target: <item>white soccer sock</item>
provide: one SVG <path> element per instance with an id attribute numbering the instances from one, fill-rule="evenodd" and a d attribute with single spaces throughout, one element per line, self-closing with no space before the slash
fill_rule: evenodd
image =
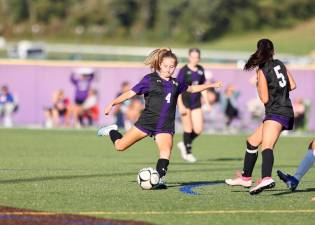
<path id="1" fill-rule="evenodd" d="M 294 176 L 294 177 L 300 181 L 301 179 L 308 171 L 313 165 L 315 162 L 315 151 L 311 149 L 307 151 L 307 153 L 302 161 L 299 166 Z"/>

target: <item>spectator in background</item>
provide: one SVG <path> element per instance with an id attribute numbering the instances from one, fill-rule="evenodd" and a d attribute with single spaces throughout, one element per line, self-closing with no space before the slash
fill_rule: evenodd
<path id="1" fill-rule="evenodd" d="M 220 98 L 220 93 L 215 90 L 214 88 L 211 88 L 207 90 L 207 94 L 210 105 L 214 105 L 215 103 L 219 102 Z"/>
<path id="2" fill-rule="evenodd" d="M 220 97 L 220 93 L 215 90 L 212 88 L 211 88 L 206 91 L 209 104 L 207 104 L 202 98 L 202 109 L 204 114 L 208 113 L 207 112 L 207 111 L 211 113 L 210 114 L 212 113 L 214 105 L 218 102 L 219 102 Z"/>
<path id="3" fill-rule="evenodd" d="M 249 111 L 251 120 L 251 123 L 246 123 L 246 128 L 251 130 L 255 128 L 260 124 L 262 119 L 265 114 L 265 107 L 258 95 L 258 93 L 256 93 L 256 97 L 251 99 L 247 102 L 247 110 Z M 249 79 L 249 83 L 252 85 L 256 88 L 257 86 L 257 75 L 255 74 Z M 250 126 L 255 126 L 253 127 Z"/>
<path id="4" fill-rule="evenodd" d="M 294 120 L 295 130 L 302 129 L 305 127 L 305 116 L 306 108 L 304 102 L 302 98 L 298 98 L 293 101 Z"/>
<path id="5" fill-rule="evenodd" d="M 226 117 L 226 125 L 229 126 L 230 126 L 233 120 L 239 117 L 239 112 L 237 104 L 237 99 L 239 95 L 239 92 L 235 91 L 235 87 L 234 86 L 230 84 L 230 86 L 229 84 L 220 98 L 221 106 Z"/>
<path id="6" fill-rule="evenodd" d="M 93 81 L 95 71 L 93 69 L 89 68 L 82 68 L 75 70 L 71 75 L 71 81 L 75 88 L 75 103 L 73 107 L 74 122 L 74 126 L 78 128 L 81 127 L 79 120 L 80 113 L 82 112 L 82 106 L 86 99 L 87 99 L 88 95 L 91 85 L 92 79 Z"/>
<path id="7" fill-rule="evenodd" d="M 88 97 L 87 98 L 84 102 L 81 108 L 82 110 L 79 114 L 79 116 L 80 124 L 84 126 L 87 125 L 91 126 L 96 122 L 98 121 L 99 117 L 98 95 L 97 90 L 91 89 L 90 89 L 88 93 Z M 84 121 L 87 120 L 87 122 Z"/>
<path id="8" fill-rule="evenodd" d="M 116 121 L 115 122 L 117 125 L 119 129 L 126 129 L 125 124 L 125 117 L 124 115 L 131 100 L 128 100 L 124 102 L 115 106 L 114 113 Z M 121 95 L 121 94 L 126 92 L 130 90 L 130 84 L 128 81 L 124 81 L 121 85 L 121 89 L 120 90 L 116 96 L 117 97 Z"/>
<path id="9" fill-rule="evenodd" d="M 141 113 L 144 108 L 144 102 L 142 97 L 140 96 L 134 96 L 136 97 L 132 98 L 130 104 L 127 106 L 125 114 L 125 129 L 130 129 L 133 125 L 139 118 Z"/>
<path id="10" fill-rule="evenodd" d="M 251 118 L 252 119 L 256 121 L 261 121 L 262 117 L 263 118 L 265 111 L 264 105 L 258 97 L 257 97 L 248 101 L 247 104 L 248 111 L 250 112 Z"/>
<path id="11" fill-rule="evenodd" d="M 207 90 L 207 95 L 210 106 L 208 105 L 203 101 L 202 106 L 203 113 L 204 115 L 205 127 L 205 131 L 208 132 L 213 133 L 223 128 L 222 125 L 222 121 L 224 120 L 224 116 L 220 107 L 220 104 L 218 104 L 220 101 L 220 93 L 215 90 L 211 88 Z"/>
<path id="12" fill-rule="evenodd" d="M 12 118 L 13 113 L 17 111 L 18 107 L 17 101 L 16 100 L 14 96 L 9 90 L 8 86 L 5 86 L 5 85 L 1 87 L 0 98 L 0 117 L 3 118 L 3 126 L 6 127 L 13 127 L 13 123 Z"/>
<path id="13" fill-rule="evenodd" d="M 248 111 L 250 112 L 251 118 L 251 119 L 259 121 L 260 124 L 261 120 L 265 114 L 265 107 L 263 103 L 261 101 L 257 93 L 256 96 L 256 97 L 248 101 L 247 104 Z M 257 87 L 257 75 L 255 74 L 249 79 L 249 83 L 254 86 Z"/>
<path id="14" fill-rule="evenodd" d="M 61 121 L 63 118 L 65 125 L 65 126 L 69 127 L 70 125 L 70 120 L 69 122 L 71 106 L 70 103 L 70 99 L 64 95 L 64 91 L 63 90 L 59 90 L 55 92 L 54 93 L 52 99 L 52 107 L 48 108 L 45 109 L 45 127 L 48 128 L 55 128 L 60 126 L 61 125 Z"/>

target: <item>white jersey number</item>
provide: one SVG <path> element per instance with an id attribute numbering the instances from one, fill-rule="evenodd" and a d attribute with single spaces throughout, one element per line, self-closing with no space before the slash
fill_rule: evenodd
<path id="1" fill-rule="evenodd" d="M 285 87 L 287 83 L 283 74 L 280 72 L 278 71 L 281 69 L 280 65 L 278 65 L 274 67 L 274 70 L 278 79 L 279 79 L 279 83 L 280 87 L 283 87 L 281 88 Z"/>
<path id="2" fill-rule="evenodd" d="M 170 103 L 171 97 L 171 92 L 170 94 L 169 92 L 165 98 L 166 102 L 169 103 Z"/>

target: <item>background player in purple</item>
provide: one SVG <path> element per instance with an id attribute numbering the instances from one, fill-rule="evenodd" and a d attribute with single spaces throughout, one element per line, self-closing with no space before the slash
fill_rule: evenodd
<path id="1" fill-rule="evenodd" d="M 268 39 L 260 39 L 257 44 L 257 49 L 255 53 L 251 55 L 248 61 L 245 65 L 244 70 L 251 70 L 257 68 L 257 88 L 258 94 L 265 107 L 265 117 L 262 124 L 257 129 L 247 140 L 247 149 L 245 154 L 243 172 L 237 178 L 224 180 L 227 184 L 233 186 L 238 185 L 246 187 L 251 187 L 252 183 L 252 174 L 258 155 L 258 148 L 261 144 L 262 156 L 262 174 L 260 182 L 250 190 L 250 194 L 257 194 L 266 189 L 273 188 L 275 183 L 271 176 L 274 160 L 273 150 L 282 130 L 292 130 L 294 121 L 294 115 L 291 101 L 288 93 L 296 88 L 295 82 L 291 74 L 280 60 L 273 59 L 274 51 L 273 43 Z"/>
<path id="2" fill-rule="evenodd" d="M 105 115 L 109 114 L 113 106 L 117 105 L 134 96 L 143 94 L 145 99 L 145 108 L 136 124 L 123 135 L 117 131 L 117 125 L 103 127 L 98 130 L 98 136 L 102 136 L 109 135 L 115 147 L 119 151 L 123 151 L 138 141 L 148 136 L 154 136 L 159 152 L 159 158 L 157 162 L 156 168 L 161 178 L 159 188 L 166 188 L 164 181 L 164 177 L 166 174 L 170 158 L 173 141 L 175 115 L 178 95 L 186 91 L 194 93 L 203 91 L 209 88 L 218 88 L 222 86 L 221 82 L 217 82 L 213 84 L 207 84 L 188 86 L 184 83 L 172 77 L 178 62 L 175 54 L 169 48 L 161 48 L 153 51 L 148 57 L 145 62 L 146 65 L 149 65 L 154 72 L 147 75 L 136 85 L 129 91 L 119 96 L 106 106 L 105 111 Z"/>
<path id="3" fill-rule="evenodd" d="M 75 127 L 80 127 L 79 118 L 80 115 L 82 111 L 83 111 L 82 106 L 85 100 L 87 99 L 91 85 L 91 83 L 94 77 L 94 70 L 89 68 L 81 68 L 72 73 L 70 79 L 75 88 L 75 98 L 74 100 L 75 104 L 73 107 L 74 123 Z"/>
<path id="4" fill-rule="evenodd" d="M 178 99 L 179 113 L 180 111 L 183 128 L 183 140 L 177 144 L 183 159 L 190 162 L 196 162 L 196 158 L 192 155 L 192 143 L 195 138 L 203 131 L 203 113 L 201 107 L 201 92 L 205 102 L 209 108 L 211 107 L 208 99 L 206 91 L 195 93 L 190 93 L 186 91 L 180 95 Z M 177 77 L 178 81 L 179 81 L 188 85 L 197 85 L 204 84 L 206 80 L 205 76 L 205 72 L 203 67 L 199 65 L 200 59 L 200 50 L 197 48 L 190 48 L 188 56 L 188 64 L 183 67 L 179 72 Z"/>

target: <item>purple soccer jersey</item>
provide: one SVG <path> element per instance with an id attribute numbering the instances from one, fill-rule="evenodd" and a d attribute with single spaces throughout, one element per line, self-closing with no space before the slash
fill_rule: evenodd
<path id="1" fill-rule="evenodd" d="M 202 84 L 206 81 L 203 67 L 199 66 L 198 64 L 197 69 L 198 70 L 194 71 L 190 70 L 186 64 L 179 72 L 177 76 L 177 79 L 182 83 L 184 83 L 189 86 L 190 85 L 198 85 Z M 182 95 L 183 102 L 185 106 L 186 107 L 190 109 L 200 108 L 201 106 L 201 94 L 199 93 L 192 93 L 184 92 Z"/>
<path id="2" fill-rule="evenodd" d="M 150 88 L 150 78 L 147 74 L 139 83 L 135 85 L 132 89 L 137 95 L 147 94 L 149 92 Z"/>
<path id="3" fill-rule="evenodd" d="M 71 76 L 71 82 L 74 84 L 75 88 L 75 101 L 78 103 L 83 103 L 87 97 L 91 85 L 92 79 L 93 81 L 94 75 L 93 74 L 89 75 L 90 76 L 76 77 L 73 73 Z"/>
<path id="4" fill-rule="evenodd" d="M 132 89 L 136 94 L 140 95 L 144 94 L 145 102 L 145 108 L 136 124 L 135 124 L 139 129 L 149 131 L 148 134 L 153 135 L 159 133 L 174 133 L 174 125 L 176 109 L 178 95 L 182 93 L 187 90 L 188 86 L 184 82 L 179 82 L 174 78 L 169 79 L 168 81 L 163 79 L 159 76 L 157 72 L 155 72 L 145 76 L 139 83 L 132 88 Z"/>

